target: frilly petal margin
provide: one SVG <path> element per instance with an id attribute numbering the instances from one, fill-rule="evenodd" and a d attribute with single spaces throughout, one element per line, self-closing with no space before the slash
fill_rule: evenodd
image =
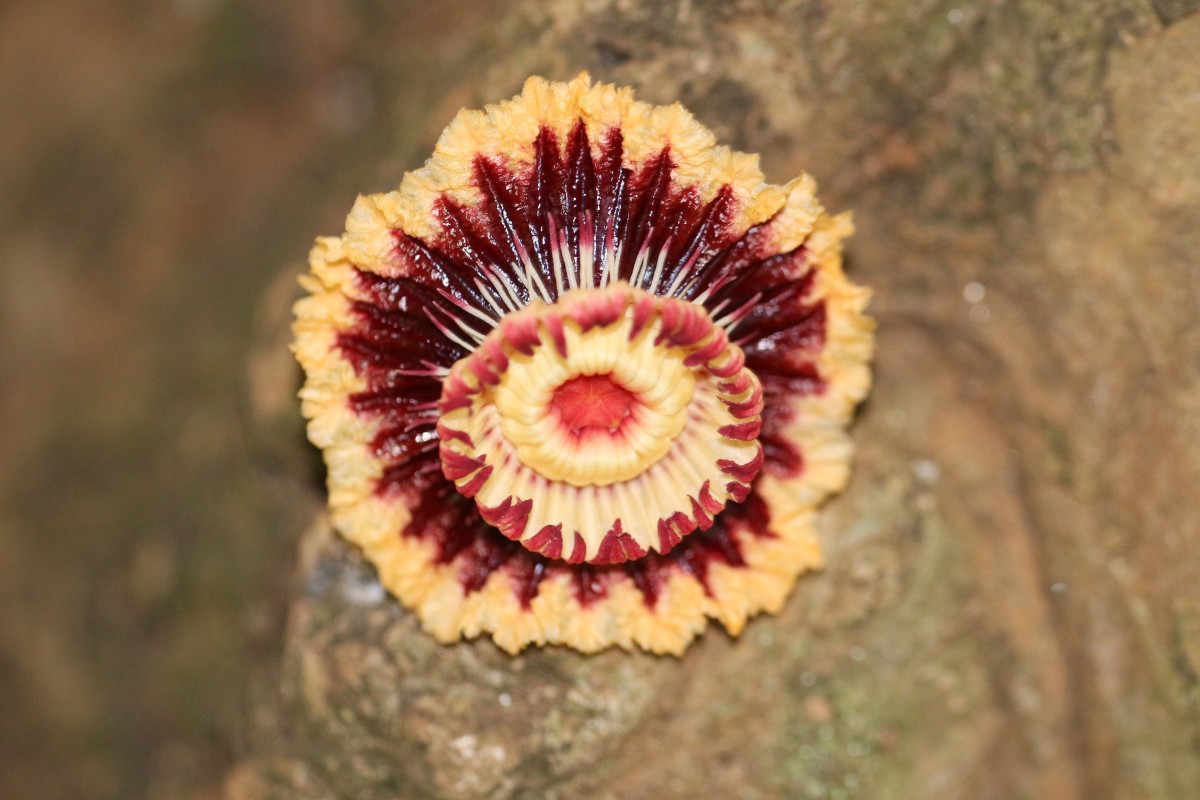
<path id="1" fill-rule="evenodd" d="M 765 183 L 756 156 L 729 151 L 679 105 L 656 107 L 635 101 L 630 90 L 592 82 L 585 74 L 566 84 L 531 78 L 517 98 L 477 111 L 462 111 L 446 129 L 426 166 L 405 176 L 398 191 L 358 198 L 342 236 L 318 239 L 295 311 L 293 350 L 307 377 L 300 397 L 310 439 L 325 452 L 332 525 L 377 567 L 382 584 L 442 643 L 487 634 L 510 654 L 530 645 L 563 644 L 588 653 L 615 646 L 679 655 L 713 618 L 736 636 L 754 614 L 779 611 L 800 574 L 823 564 L 815 523 L 816 507 L 847 482 L 852 446 L 845 428 L 869 388 L 874 324 L 864 313 L 870 294 L 843 274 L 840 242 L 853 231 L 848 215 L 828 216 L 808 175 L 780 187 Z M 454 363 L 466 357 L 495 323 L 535 299 L 552 304 L 573 279 L 580 286 L 627 282 L 639 290 L 701 304 L 746 353 L 747 365 L 763 380 L 765 461 L 745 500 L 706 516 L 698 506 L 688 515 L 703 523 L 671 550 L 626 563 L 599 567 L 543 557 L 504 539 L 442 475 L 437 460 L 437 393 Z"/>

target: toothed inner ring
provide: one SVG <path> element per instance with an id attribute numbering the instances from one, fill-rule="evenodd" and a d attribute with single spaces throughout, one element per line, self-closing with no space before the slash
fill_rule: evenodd
<path id="1" fill-rule="evenodd" d="M 438 427 L 443 472 L 465 496 L 473 497 L 484 519 L 532 551 L 571 562 L 616 563 L 643 557 L 650 549 L 665 553 L 693 530 L 708 528 L 727 502 L 744 500 L 763 460 L 758 435 L 763 396 L 757 378 L 745 367 L 743 354 L 698 304 L 653 295 L 620 282 L 604 289 L 572 289 L 551 306 L 537 301 L 505 317 L 473 353 L 456 362 L 443 386 Z"/>
<path id="2" fill-rule="evenodd" d="M 655 345 L 655 332 L 649 325 L 632 337 L 633 320 L 624 314 L 614 323 L 582 331 L 569 324 L 562 328 L 565 355 L 555 346 L 536 347 L 531 355 L 510 357 L 508 368 L 502 376 L 493 396 L 504 438 L 514 447 L 521 462 L 549 481 L 563 481 L 575 487 L 606 486 L 635 478 L 664 456 L 686 424 L 697 381 L 683 361 L 683 354 Z"/>

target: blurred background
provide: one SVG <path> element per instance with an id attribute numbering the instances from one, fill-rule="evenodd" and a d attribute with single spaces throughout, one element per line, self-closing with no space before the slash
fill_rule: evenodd
<path id="1" fill-rule="evenodd" d="M 385 190 L 422 162 L 455 110 L 512 95 L 531 72 L 564 79 L 585 68 L 656 103 L 681 99 L 727 143 L 763 155 L 764 172 L 775 183 L 811 170 L 830 209 L 855 208 L 859 232 L 848 249 L 852 277 L 874 287 L 880 338 L 876 388 L 855 430 L 860 452 L 854 483 L 824 521 L 830 569 L 802 583 L 782 617 L 758 621 L 740 645 L 713 631 L 681 662 L 655 661 L 643 690 L 674 698 L 611 733 L 616 797 L 1185 798 L 1200 796 L 1200 566 L 1197 558 L 1200 413 L 1200 2 L 1133 0 L 827 3 L 820 0 L 504 0 L 6 0 L 0 3 L 0 723 L 0 798 L 217 798 L 233 765 L 262 746 L 256 720 L 277 694 L 300 535 L 323 504 L 320 461 L 304 440 L 288 343 L 289 308 L 314 235 L 338 233 L 356 193 Z M 479 777 L 473 793 L 428 789 L 412 796 L 521 797 L 520 786 L 600 787 L 601 778 L 557 768 L 531 745 L 523 772 Z M 471 768 L 439 755 L 401 707 L 394 780 L 415 763 L 429 786 L 450 786 Z M 616 653 L 580 663 L 551 653 L 555 670 L 568 677 L 604 665 L 617 678 L 652 661 Z M 672 782 L 626 766 L 679 740 L 699 749 L 659 763 Z M 510 662 L 485 645 L 432 650 L 428 658 L 476 658 L 502 672 Z M 323 656 L 304 632 L 293 632 L 293 653 Z M 331 793 L 339 797 L 340 766 L 318 767 Z M 321 763 L 298 748 L 294 764 Z"/>
<path id="2" fill-rule="evenodd" d="M 0 4 L 0 422 L 5 437 L 0 471 L 0 798 L 183 797 L 218 784 L 235 751 L 254 669 L 278 660 L 286 592 L 298 534 L 313 511 L 313 496 L 296 489 L 297 476 L 320 482 L 319 458 L 306 447 L 294 397 L 296 380 L 286 347 L 290 299 L 314 235 L 338 231 L 356 192 L 393 185 L 404 166 L 420 164 L 451 108 L 425 126 L 403 124 L 440 105 L 455 62 L 470 50 L 462 33 L 485 9 L 470 3 L 191 0 L 108 2 L 19 0 Z"/>

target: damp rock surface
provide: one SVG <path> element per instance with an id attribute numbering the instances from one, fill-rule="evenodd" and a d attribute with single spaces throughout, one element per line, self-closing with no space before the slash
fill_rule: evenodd
<path id="1" fill-rule="evenodd" d="M 1200 512 L 1190 494 L 1200 478 L 1200 158 L 1200 12 L 1193 0 L 1082 0 L 1076 3 L 565 0 L 370 3 L 187 0 L 150 7 L 15 0 L 0 14 L 0 234 L 0 386 L 7 445 L 0 469 L 0 797 L 244 800 L 640 798 L 1094 798 L 1175 800 L 1200 792 Z M 556 648 L 507 656 L 486 641 L 439 646 L 380 588 L 368 566 L 323 523 L 318 464 L 303 440 L 286 327 L 311 236 L 339 231 L 356 192 L 385 190 L 422 162 L 453 112 L 513 95 L 529 73 L 567 80 L 584 68 L 657 104 L 681 100 L 728 145 L 760 154 L 768 180 L 811 171 L 830 210 L 854 209 L 857 233 L 846 246 L 851 279 L 875 290 L 876 385 L 851 432 L 858 446 L 853 480 L 821 518 L 828 568 L 801 581 L 780 616 L 755 619 L 736 642 L 713 627 L 679 660 L 611 650 L 590 658 Z"/>

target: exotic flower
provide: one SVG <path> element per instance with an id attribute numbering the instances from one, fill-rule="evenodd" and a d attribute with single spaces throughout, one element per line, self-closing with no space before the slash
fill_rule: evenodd
<path id="1" fill-rule="evenodd" d="M 358 198 L 342 237 L 318 239 L 303 285 L 311 294 L 296 305 L 295 351 L 308 376 L 301 394 L 311 440 L 326 452 L 333 523 L 378 567 L 382 582 L 443 642 L 488 631 L 501 647 L 514 652 L 531 643 L 564 643 L 588 652 L 615 644 L 678 654 L 713 616 L 736 635 L 752 613 L 778 610 L 799 573 L 821 564 L 812 518 L 817 504 L 846 481 L 850 446 L 843 428 L 868 387 L 872 324 L 862 313 L 868 294 L 842 276 L 840 243 L 851 223 L 825 214 L 806 175 L 782 187 L 765 184 L 754 157 L 722 148 L 681 106 L 655 107 L 634 101 L 631 92 L 579 78 L 567 84 L 531 78 L 514 100 L 456 116 L 424 168 L 405 176 L 398 191 Z"/>

